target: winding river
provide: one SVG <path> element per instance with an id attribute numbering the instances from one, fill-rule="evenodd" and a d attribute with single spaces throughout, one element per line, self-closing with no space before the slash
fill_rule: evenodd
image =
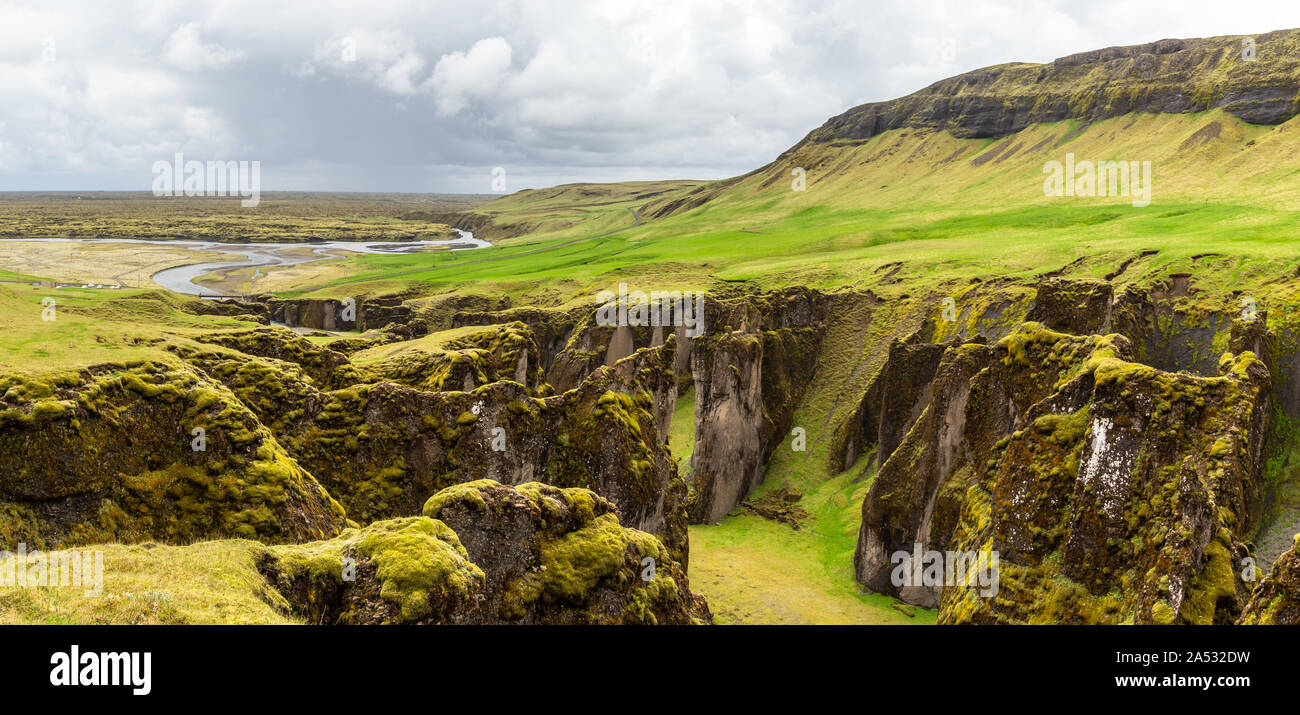
<path id="1" fill-rule="evenodd" d="M 292 265 L 339 257 L 335 252 L 342 251 L 376 254 L 399 254 L 412 253 L 432 247 L 452 247 L 451 250 L 468 250 L 491 246 L 488 242 L 475 238 L 471 232 L 458 229 L 459 238 L 443 240 L 365 242 L 346 241 L 283 243 L 227 243 L 210 241 L 182 240 L 45 238 L 22 239 L 26 241 L 67 242 L 139 243 L 154 245 L 182 246 L 196 250 L 217 251 L 242 257 L 231 261 L 204 262 L 170 267 L 154 273 L 150 278 L 158 285 L 176 292 L 200 297 L 219 295 L 220 292 L 192 282 L 198 277 L 216 271 L 239 268 Z M 311 248 L 311 255 L 291 255 L 290 250 L 300 252 L 304 248 Z"/>

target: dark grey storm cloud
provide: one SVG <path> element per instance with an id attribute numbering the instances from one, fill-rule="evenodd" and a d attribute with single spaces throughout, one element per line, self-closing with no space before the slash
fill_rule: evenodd
<path id="1" fill-rule="evenodd" d="M 1087 49 L 1173 37 L 1250 34 L 1300 25 L 1300 7 L 1292 0 L 1234 4 L 1181 0 L 1116 1 L 1004 0 L 846 2 L 797 0 L 614 2 L 443 1 L 415 2 L 297 0 L 277 2 L 28 2 L 0 0 L 0 190 L 57 189 L 148 190 L 153 162 L 172 158 L 261 161 L 263 189 L 488 192 L 493 168 L 505 167 L 508 190 L 572 181 L 647 178 L 717 178 L 743 172 L 767 162 L 827 118 L 857 104 L 899 96 L 961 71 L 1008 61 L 1044 61 Z"/>

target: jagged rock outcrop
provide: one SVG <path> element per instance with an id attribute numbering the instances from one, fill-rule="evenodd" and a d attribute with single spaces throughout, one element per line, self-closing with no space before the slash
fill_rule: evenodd
<path id="1" fill-rule="evenodd" d="M 1164 372 L 1106 355 L 1103 349 L 1049 401 L 1027 414 L 1002 450 L 996 467 L 986 471 L 970 503 L 972 528 L 953 541 L 959 549 L 1003 548 L 1002 577 L 1004 599 L 974 599 L 962 588 L 944 594 L 945 619 L 955 621 L 1041 620 L 1050 622 L 1231 623 L 1240 613 L 1249 591 L 1237 567 L 1249 552 L 1245 542 L 1258 526 L 1263 442 L 1271 407 L 1268 369 L 1251 353 L 1223 356 L 1219 377 L 1208 378 Z"/>
<path id="2" fill-rule="evenodd" d="M 415 343 L 390 357 L 353 365 L 342 354 L 319 347 L 283 327 L 217 334 L 203 340 L 231 348 L 225 351 L 179 344 L 172 351 L 229 387 L 271 429 L 288 451 L 348 508 L 350 517 L 362 523 L 416 514 L 429 495 L 449 485 L 487 477 L 513 485 L 536 480 L 596 490 L 617 505 L 626 524 L 660 535 L 684 565 L 687 560 L 687 489 L 665 444 L 675 400 L 675 343 L 643 350 L 613 368 L 602 368 L 566 394 L 546 397 L 550 387 L 541 381 L 536 344 L 522 322 L 470 330 L 426 350 Z M 318 389 L 318 383 L 347 383 L 340 389 Z"/>
<path id="3" fill-rule="evenodd" d="M 573 325 L 561 349 L 556 352 L 547 370 L 547 381 L 558 390 L 571 389 L 600 366 L 612 366 L 643 348 L 657 346 L 668 340 L 675 342 L 679 359 L 674 369 L 684 373 L 693 340 L 685 335 L 685 331 L 676 326 L 625 325 L 605 326 L 597 324 L 594 312 L 588 311 L 585 320 Z"/>
<path id="4" fill-rule="evenodd" d="M 302 618 L 315 623 L 343 624 L 524 623 L 577 624 L 685 624 L 711 621 L 706 602 L 688 591 L 685 571 L 654 536 L 621 526 L 612 504 L 590 491 L 530 483 L 512 487 L 487 480 L 458 485 L 430 497 L 421 516 L 378 522 L 362 529 L 351 529 L 331 541 L 261 550 L 259 568 Z"/>
<path id="5" fill-rule="evenodd" d="M 898 587 L 890 582 L 896 564 L 890 559 L 899 551 L 910 553 L 917 543 L 927 546 L 946 544 L 952 537 L 972 471 L 969 453 L 964 447 L 967 413 L 972 378 L 993 362 L 993 347 L 974 343 L 958 346 L 945 346 L 928 391 L 930 395 L 919 418 L 913 423 L 898 447 L 883 461 L 862 506 L 863 519 L 853 561 L 858 581 L 878 592 L 893 593 L 909 603 L 937 607 L 940 589 L 917 585 Z M 903 349 L 899 354 L 908 355 L 911 351 Z"/>
<path id="6" fill-rule="evenodd" d="M 418 513 L 421 503 L 437 490 L 458 483 L 486 478 L 512 484 L 535 481 L 594 489 L 617 505 L 627 524 L 661 535 L 684 563 L 686 556 L 685 485 L 677 475 L 675 464 L 659 437 L 652 394 L 620 380 L 613 369 L 604 368 L 568 394 L 536 398 L 523 385 L 510 381 L 495 382 L 468 392 L 426 392 L 382 381 L 308 396 L 295 418 L 283 427 L 282 442 L 349 508 L 351 517 L 362 522 Z"/>
<path id="7" fill-rule="evenodd" d="M 332 331 L 362 329 L 358 318 L 356 300 L 347 306 L 342 300 L 330 299 L 269 299 L 267 303 L 270 320 L 291 327 L 301 327 Z"/>
<path id="8" fill-rule="evenodd" d="M 591 369 L 570 375 L 565 369 L 555 370 L 555 364 L 573 338 L 576 329 L 586 321 L 594 325 L 591 310 L 584 308 L 565 310 L 550 310 L 521 307 L 487 311 L 458 310 L 450 319 L 450 327 L 521 322 L 530 330 L 538 346 L 538 364 L 546 374 L 545 380 L 560 392 L 570 389 L 589 373 Z M 592 370 L 599 365 L 590 365 Z M 593 350 L 589 345 L 586 350 Z"/>
<path id="9" fill-rule="evenodd" d="M 357 322 L 359 329 L 364 330 L 377 329 L 392 324 L 407 324 L 415 318 L 412 308 L 404 303 L 404 295 L 366 296 L 359 301 Z"/>
<path id="10" fill-rule="evenodd" d="M 33 379 L 10 374 L 0 379 L 4 411 L 0 413 L 0 540 L 45 548 L 77 544 L 154 540 L 176 543 L 223 537 L 253 538 L 272 543 L 332 537 L 344 526 L 344 509 L 283 448 L 275 438 L 227 388 L 186 366 L 156 362 L 139 362 L 95 367 Z"/>
<path id="11" fill-rule="evenodd" d="M 290 330 L 280 327 L 273 326 L 248 330 L 227 331 L 196 336 L 195 340 L 201 343 L 222 346 L 243 354 L 272 359 L 296 365 L 319 389 L 331 389 L 349 385 L 366 380 L 368 376 L 351 364 L 346 356 L 329 348 L 320 346 Z M 184 352 L 183 348 L 173 346 L 173 352 Z"/>
<path id="12" fill-rule="evenodd" d="M 1114 290 L 1109 282 L 1070 280 L 1055 278 L 1044 281 L 1038 285 L 1033 305 L 1024 320 L 1042 324 L 1053 330 L 1077 335 L 1104 334 L 1109 324 Z"/>
<path id="13" fill-rule="evenodd" d="M 200 348 L 192 345 L 178 344 L 169 347 L 170 351 L 207 375 L 225 385 L 275 435 L 283 434 L 286 427 L 302 416 L 302 407 L 308 398 L 317 395 L 320 391 L 315 382 L 299 364 L 271 358 L 263 358 L 233 351 Z"/>
<path id="14" fill-rule="evenodd" d="M 833 470 L 848 469 L 860 456 L 875 447 L 877 464 L 884 464 L 930 402 L 932 384 L 944 353 L 953 343 L 917 343 L 915 334 L 910 341 L 892 341 L 884 364 L 870 382 L 849 419 L 845 421 L 834 436 L 834 447 L 830 450 Z"/>
<path id="15" fill-rule="evenodd" d="M 510 321 L 522 321 L 534 335 L 539 349 L 538 363 L 545 372 L 545 380 L 556 392 L 564 392 L 575 387 L 600 366 L 612 366 L 642 348 L 656 346 L 675 336 L 679 355 L 678 372 L 685 372 L 690 343 L 676 326 L 626 325 L 598 325 L 595 305 L 565 310 L 547 310 L 532 308 L 517 308 L 488 312 L 460 312 L 453 319 L 454 326 L 483 325 Z"/>
<path id="16" fill-rule="evenodd" d="M 764 463 L 790 430 L 794 411 L 810 382 L 817 363 L 829 308 L 829 297 L 805 288 L 792 288 L 761 295 L 743 295 L 720 300 L 706 295 L 703 304 L 704 335 L 688 338 L 682 325 L 601 325 L 593 308 L 559 312 L 511 310 L 493 313 L 457 314 L 456 324 L 474 324 L 513 316 L 544 329 L 549 337 L 540 341 L 554 351 L 549 360 L 544 347 L 540 361 L 547 370 L 546 380 L 558 390 L 573 389 L 604 365 L 625 378 L 638 372 L 640 388 L 651 392 L 659 442 L 666 440 L 674 402 L 688 380 L 696 385 L 696 449 L 691 458 L 694 477 L 692 518 L 697 521 L 717 521 L 743 499 L 760 480 Z"/>
<path id="17" fill-rule="evenodd" d="M 1130 361 L 1131 349 L 1123 337 L 1070 336 L 1028 324 L 990 349 L 967 346 L 953 350 L 991 350 L 989 364 L 963 384 L 941 388 L 937 378 L 933 404 L 882 470 L 868 495 L 858 553 L 859 578 L 869 585 L 926 604 L 938 597 L 941 622 L 1232 622 L 1244 607 L 1247 588 L 1233 567 L 1249 552 L 1245 541 L 1259 523 L 1261 454 L 1271 406 L 1268 369 L 1251 353 L 1223 356 L 1217 378 L 1170 373 Z M 967 583 L 899 583 L 891 569 L 896 551 L 912 552 L 911 540 L 926 551 L 1000 555 L 998 593 L 991 596 Z M 960 438 L 943 441 L 933 415 L 966 391 L 963 418 L 941 422 L 961 429 Z M 930 513 L 958 515 L 949 536 L 919 527 Z M 925 464 L 959 454 L 946 477 Z M 929 508 L 948 500 L 947 509 Z M 919 453 L 908 442 L 924 444 Z"/>
<path id="18" fill-rule="evenodd" d="M 1174 274 L 1167 280 L 1146 288 L 1128 285 L 1116 295 L 1111 310 L 1110 331 L 1125 335 L 1133 342 L 1136 360 L 1169 371 L 1186 371 L 1206 376 L 1217 375 L 1217 362 L 1225 346 L 1221 339 L 1230 334 L 1233 322 L 1242 316 L 1239 308 L 1206 305 L 1189 299 L 1197 293 L 1190 276 L 1183 274 Z"/>
<path id="19" fill-rule="evenodd" d="M 762 322 L 762 394 L 764 423 L 762 436 L 764 463 L 790 432 L 795 409 L 802 401 L 817 369 L 830 311 L 830 299 L 822 293 L 802 288 L 794 288 L 775 292 L 761 297 L 758 304 Z"/>
<path id="20" fill-rule="evenodd" d="M 390 325 L 404 325 L 423 320 L 407 302 L 410 294 L 352 296 L 345 299 L 319 299 L 315 298 L 283 299 L 272 296 L 262 296 L 257 299 L 270 320 L 288 326 L 330 331 L 363 330 L 378 330 Z"/>
<path id="21" fill-rule="evenodd" d="M 667 444 L 671 422 L 679 393 L 678 364 L 678 346 L 688 341 L 684 337 L 681 341 L 672 340 L 653 347 L 639 349 L 632 355 L 617 362 L 613 367 L 615 375 L 628 391 L 646 390 L 651 398 L 650 412 L 654 419 L 657 431 L 657 439 L 660 444 Z"/>
<path id="22" fill-rule="evenodd" d="M 794 411 L 812 379 L 824 335 L 829 299 L 821 293 L 801 288 L 724 301 L 706 299 L 705 309 L 711 329 L 704 335 L 692 340 L 690 363 L 695 392 L 695 447 L 692 454 L 692 519 L 697 522 L 717 522 L 745 498 L 761 480 L 766 461 L 789 432 Z"/>
<path id="23" fill-rule="evenodd" d="M 695 449 L 692 455 L 692 521 L 716 523 L 749 494 L 760 481 L 763 472 L 762 341 L 756 333 L 733 332 L 699 339 L 692 355 L 692 370 L 696 392 L 695 417 Z"/>

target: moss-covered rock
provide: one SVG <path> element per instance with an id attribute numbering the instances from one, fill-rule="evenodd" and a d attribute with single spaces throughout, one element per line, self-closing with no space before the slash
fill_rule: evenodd
<path id="1" fill-rule="evenodd" d="M 363 528 L 348 529 L 332 540 L 257 550 L 258 568 L 289 602 L 295 614 L 310 622 L 322 624 L 373 624 L 455 622 L 476 612 L 483 597 L 484 574 L 469 559 L 455 532 L 442 522 L 422 517 L 411 517 L 378 522 Z"/>
<path id="2" fill-rule="evenodd" d="M 875 449 L 877 463 L 882 464 L 889 458 L 930 402 L 933 382 L 946 349 L 958 343 L 919 343 L 919 335 L 914 334 L 908 341 L 892 340 L 884 364 L 868 384 L 852 414 L 834 433 L 830 453 L 832 469 L 845 469 L 856 461 L 859 456 Z"/>
<path id="3" fill-rule="evenodd" d="M 281 438 L 290 451 L 347 505 L 351 517 L 361 522 L 415 514 L 432 493 L 458 483 L 486 478 L 512 484 L 534 481 L 594 489 L 617 505 L 627 524 L 661 535 L 682 562 L 686 560 L 686 487 L 658 433 L 651 393 L 623 379 L 612 369 L 603 368 L 569 393 L 543 398 L 535 397 L 524 385 L 511 381 L 494 382 L 469 392 L 427 392 L 385 382 L 307 395 L 300 418 L 283 429 Z"/>
<path id="4" fill-rule="evenodd" d="M 273 326 L 241 331 L 232 331 L 206 334 L 196 338 L 199 342 L 221 346 L 249 355 L 273 359 L 296 365 L 321 389 L 333 389 L 367 381 L 374 381 L 371 377 L 351 364 L 346 356 L 327 347 L 323 347 L 292 331 L 282 327 Z"/>
<path id="5" fill-rule="evenodd" d="M 603 360 L 614 329 L 596 325 L 594 308 L 582 307 L 552 310 L 532 307 L 511 308 L 492 311 L 466 310 L 455 312 L 450 319 L 450 327 L 512 323 L 518 322 L 526 325 L 538 348 L 536 365 L 543 370 L 546 382 L 560 393 L 575 387 L 593 371 L 607 363 Z"/>
<path id="6" fill-rule="evenodd" d="M 358 523 L 417 514 L 428 496 L 449 485 L 484 478 L 516 484 L 534 480 L 595 489 L 618 505 L 625 523 L 661 536 L 684 565 L 687 559 L 687 489 L 664 442 L 675 399 L 674 343 L 640 351 L 614 369 L 602 368 L 566 394 L 544 397 L 550 390 L 541 380 L 536 345 L 524 323 L 516 323 L 466 331 L 426 351 L 420 343 L 356 367 L 342 354 L 321 348 L 281 328 L 230 332 L 204 337 L 205 346 L 178 342 L 171 350 L 228 387 L 273 431 L 284 447 L 340 499 Z M 461 363 L 470 364 L 464 391 L 449 383 Z M 342 380 L 347 387 L 326 389 Z"/>
<path id="7" fill-rule="evenodd" d="M 1250 353 L 1223 356 L 1216 378 L 1170 373 L 1130 361 L 1129 343 L 1120 336 L 1070 336 L 1030 323 L 992 347 L 950 348 L 938 373 L 932 403 L 894 455 L 882 467 L 867 496 L 857 561 L 859 579 L 871 587 L 940 608 L 940 622 L 1232 622 L 1243 609 L 1247 590 L 1235 566 L 1249 553 L 1245 541 L 1259 523 L 1261 453 L 1270 405 L 1268 370 Z M 927 551 L 1000 555 L 1000 590 L 991 598 L 972 583 L 893 584 L 889 557 L 918 543 Z M 982 351 L 985 355 L 964 371 L 956 368 Z"/>
<path id="8" fill-rule="evenodd" d="M 537 346 L 531 333 L 523 323 L 516 323 L 494 326 L 453 339 L 435 349 L 407 351 L 369 366 L 373 381 L 389 381 L 425 391 L 470 391 L 480 386 L 502 380 L 512 380 L 537 391 L 543 383 Z"/>
<path id="9" fill-rule="evenodd" d="M 97 366 L 79 371 L 35 377 L 7 375 L 0 378 L 4 410 L 0 414 L 0 528 L 42 546 L 153 539 L 180 544 L 206 538 L 239 537 L 281 542 L 330 537 L 343 528 L 344 510 L 228 389 L 185 364 L 143 362 Z"/>
<path id="10" fill-rule="evenodd" d="M 562 489 L 534 482 L 511 488 L 488 479 L 453 486 L 430 497 L 421 516 L 378 522 L 362 529 L 350 529 L 331 541 L 262 549 L 260 569 L 300 615 L 316 623 L 452 623 L 685 624 L 712 620 L 704 600 L 688 591 L 686 575 L 659 540 L 648 534 L 621 526 L 613 505 L 587 489 Z"/>
<path id="11" fill-rule="evenodd" d="M 955 528 L 966 486 L 972 474 L 968 453 L 963 450 L 963 436 L 966 432 L 967 406 L 973 390 L 971 378 L 994 362 L 994 349 L 975 343 L 946 348 L 929 387 L 929 398 L 923 411 L 896 449 L 883 461 L 862 506 L 863 519 L 855 554 L 855 571 L 860 582 L 877 591 L 900 595 L 912 603 L 936 607 L 939 590 L 914 587 L 903 590 L 891 583 L 892 555 L 899 551 L 911 553 L 915 544 L 946 544 Z"/>

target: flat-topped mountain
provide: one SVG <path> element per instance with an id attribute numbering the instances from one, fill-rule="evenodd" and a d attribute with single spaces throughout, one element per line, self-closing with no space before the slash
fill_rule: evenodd
<path id="1" fill-rule="evenodd" d="M 1033 124 L 1073 119 L 1091 122 L 1130 113 L 1191 113 L 1220 108 L 1249 123 L 1277 125 L 1295 116 L 1300 85 L 1300 30 L 1281 30 L 1257 36 L 1226 36 L 1203 39 L 1167 39 L 1141 45 L 1107 48 L 1062 57 L 1049 64 L 1013 63 L 986 67 L 943 80 L 902 98 L 857 106 L 833 118 L 807 136 L 801 144 L 866 139 L 891 129 L 908 128 L 946 130 L 961 138 L 1002 137 Z"/>

